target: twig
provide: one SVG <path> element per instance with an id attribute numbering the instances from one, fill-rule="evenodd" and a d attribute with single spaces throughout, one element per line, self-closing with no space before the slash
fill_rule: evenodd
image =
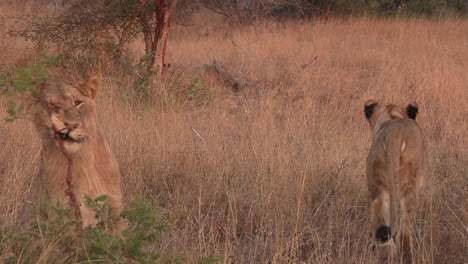
<path id="1" fill-rule="evenodd" d="M 25 116 L 21 117 L 15 117 L 15 119 L 26 120 L 31 121 L 35 121 L 33 119 Z"/>
<path id="2" fill-rule="evenodd" d="M 74 210 L 75 217 L 78 222 L 77 225 L 77 231 L 83 230 L 82 229 L 82 221 L 78 203 L 75 195 L 73 191 L 72 174 L 72 170 L 73 160 L 70 155 L 66 151 L 64 147 L 64 144 L 59 131 L 55 131 L 55 137 L 59 145 L 62 152 L 66 158 L 68 162 L 67 174 L 66 178 L 67 188 L 65 191 L 65 195 L 69 197 L 70 199 L 70 205 Z"/>
<path id="3" fill-rule="evenodd" d="M 301 65 L 301 69 L 304 70 L 308 67 L 314 62 L 318 59 L 318 56 L 315 56 L 312 60 L 312 61 L 306 64 Z"/>
<path id="4" fill-rule="evenodd" d="M 48 213 L 32 202 L 33 201 L 27 200 L 26 199 L 22 201 L 24 202 L 22 203 L 28 204 L 32 206 L 42 214 L 42 215 L 45 219 L 49 219 L 48 214 Z"/>
<path id="5" fill-rule="evenodd" d="M 196 136 L 202 140 L 202 141 L 206 141 L 205 140 L 193 127 L 192 130 L 196 135 Z"/>

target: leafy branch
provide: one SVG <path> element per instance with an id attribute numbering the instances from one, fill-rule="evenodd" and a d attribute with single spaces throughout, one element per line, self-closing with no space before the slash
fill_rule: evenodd
<path id="1" fill-rule="evenodd" d="M 26 114 L 24 113 L 25 105 L 17 102 L 12 98 L 15 98 L 29 94 L 36 97 L 40 92 L 37 88 L 39 84 L 49 79 L 48 70 L 51 66 L 57 65 L 63 56 L 63 53 L 56 56 L 50 56 L 46 54 L 42 54 L 43 60 L 39 62 L 16 68 L 12 70 L 13 74 L 11 76 L 6 73 L 0 73 L 0 89 L 2 89 L 2 95 L 7 96 L 9 99 L 7 103 L 7 111 L 8 117 L 3 119 L 7 122 L 12 122 L 19 118 L 23 118 Z"/>

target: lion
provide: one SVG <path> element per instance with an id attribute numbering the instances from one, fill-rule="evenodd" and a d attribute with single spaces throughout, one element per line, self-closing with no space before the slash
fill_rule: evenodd
<path id="1" fill-rule="evenodd" d="M 404 109 L 395 105 L 382 105 L 373 100 L 368 100 L 365 104 L 364 112 L 373 133 L 373 138 L 367 159 L 367 182 L 369 193 L 372 228 L 372 235 L 375 239 L 378 258 L 383 261 L 400 261 L 411 262 L 414 249 L 412 237 L 412 229 L 414 222 L 415 212 L 418 202 L 418 195 L 424 180 L 424 161 L 425 147 L 421 129 L 415 120 L 418 113 L 418 106 L 416 102 L 411 103 Z"/>
<path id="2" fill-rule="evenodd" d="M 94 118 L 95 102 L 102 78 L 100 74 L 93 74 L 86 80 L 76 83 L 64 81 L 46 81 L 39 85 L 39 95 L 34 96 L 29 108 L 42 143 L 40 173 L 33 181 L 30 197 L 33 202 L 38 202 L 43 196 L 53 202 L 59 201 L 67 202 L 69 198 L 64 196 L 68 186 L 66 180 L 69 162 L 66 156 L 70 156 L 73 165 L 71 170 L 72 190 L 76 196 L 83 227 L 94 226 L 97 222 L 94 212 L 85 206 L 84 195 L 88 195 L 93 199 L 103 195 L 107 195 L 107 201 L 111 208 L 111 217 L 116 217 L 120 215 L 122 207 L 121 177 L 119 167 L 102 132 L 98 127 Z"/>

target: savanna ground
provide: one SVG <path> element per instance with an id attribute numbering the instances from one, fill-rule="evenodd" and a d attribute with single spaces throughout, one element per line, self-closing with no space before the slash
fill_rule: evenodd
<path id="1" fill-rule="evenodd" d="M 366 198 L 365 161 L 372 137 L 363 113 L 364 102 L 369 98 L 404 106 L 413 100 L 420 104 L 420 113 L 417 119 L 424 132 L 430 166 L 422 193 L 416 227 L 417 263 L 468 263 L 468 198 L 467 161 L 468 21 L 451 19 L 375 19 L 363 18 L 320 22 L 258 23 L 257 27 L 249 26 L 227 29 L 200 22 L 197 26 L 175 28 L 168 45 L 168 61 L 173 65 L 167 75 L 169 80 L 147 88 L 149 95 L 138 97 L 132 79 L 108 70 L 106 65 L 91 69 L 57 68 L 53 74 L 62 78 L 80 80 L 78 72 L 99 70 L 105 75 L 98 99 L 97 117 L 120 164 L 126 198 L 135 192 L 151 200 L 171 226 L 155 247 L 158 251 L 183 253 L 192 259 L 213 255 L 224 256 L 224 263 L 371 263 L 369 217 Z M 40 144 L 31 121 L 19 120 L 11 124 L 0 123 L 0 222 L 6 225 L 14 222 L 34 176 L 38 173 Z M 0 67 L 34 62 L 39 58 L 29 42 L 2 35 L 0 54 Z M 256 88 L 246 88 L 237 93 L 204 68 L 215 59 L 222 60 L 232 73 L 263 83 L 268 91 L 258 98 Z M 142 54 L 143 44 L 132 47 Z M 310 63 L 304 70 L 300 65 Z M 5 99 L 0 105 L 5 109 Z"/>

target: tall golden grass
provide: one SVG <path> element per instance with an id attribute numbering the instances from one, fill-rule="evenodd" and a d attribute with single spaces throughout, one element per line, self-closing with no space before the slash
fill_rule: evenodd
<path id="1" fill-rule="evenodd" d="M 382 19 L 362 18 L 321 22 L 263 23 L 259 26 L 232 29 L 227 36 L 224 30 L 206 26 L 175 29 L 168 46 L 168 58 L 177 74 L 202 80 L 211 97 L 198 103 L 188 100 L 170 101 L 170 86 L 150 86 L 150 93 L 166 94 L 151 101 L 126 100 L 123 91 L 133 90 L 132 81 L 111 73 L 107 73 L 98 100 L 98 119 L 120 163 L 126 197 L 134 191 L 152 200 L 172 226 L 156 246 L 159 251 L 184 253 L 191 259 L 212 255 L 223 255 L 225 263 L 372 263 L 369 213 L 366 196 L 365 161 L 372 136 L 363 114 L 363 104 L 368 98 L 403 106 L 415 100 L 420 106 L 419 124 L 424 130 L 430 166 L 422 193 L 415 232 L 417 250 L 416 263 L 468 263 L 468 205 L 467 156 L 468 20 Z M 14 222 L 24 197 L 38 171 L 40 143 L 31 122 L 0 123 L 0 220 L 5 225 Z M 231 72 L 264 83 L 268 91 L 257 100 L 251 87 L 237 94 L 205 70 L 204 64 L 210 64 L 215 58 L 224 62 Z M 0 67 L 33 61 L 31 46 L 20 39 L 4 38 L 0 55 Z M 64 78 L 76 78 L 71 68 L 62 72 Z M 305 70 L 300 65 L 311 63 Z M 5 110 L 5 99 L 0 104 Z M 133 48 L 141 51 L 141 45 Z"/>

